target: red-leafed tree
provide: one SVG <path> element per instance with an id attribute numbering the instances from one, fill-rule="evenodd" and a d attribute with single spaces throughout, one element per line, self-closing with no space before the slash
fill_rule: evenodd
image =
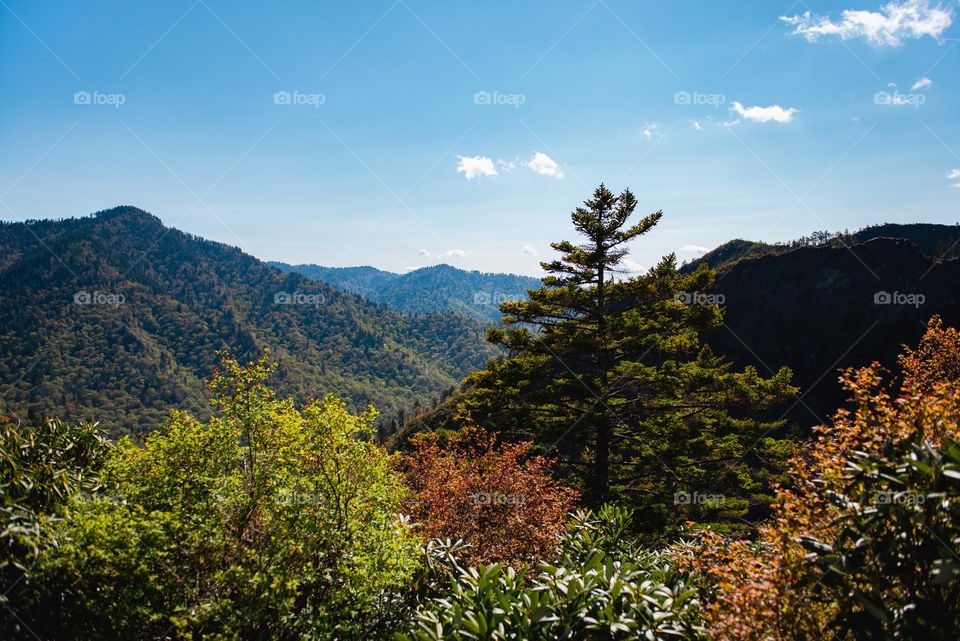
<path id="1" fill-rule="evenodd" d="M 495 436 L 477 427 L 469 427 L 452 435 L 442 436 L 435 433 L 422 434 L 411 439 L 416 451 L 403 459 L 408 481 L 412 490 L 409 506 L 411 514 L 427 538 L 461 539 L 471 546 L 462 555 L 462 560 L 470 564 L 500 562 L 529 565 L 548 558 L 554 552 L 568 513 L 577 501 L 578 493 L 553 477 L 549 459 L 530 454 L 531 443 L 496 443 Z"/>

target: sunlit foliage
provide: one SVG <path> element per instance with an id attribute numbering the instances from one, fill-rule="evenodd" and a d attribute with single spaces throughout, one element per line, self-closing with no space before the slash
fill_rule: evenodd
<path id="1" fill-rule="evenodd" d="M 333 396 L 298 408 L 290 401 L 276 398 L 264 382 L 272 368 L 265 359 L 244 367 L 227 357 L 209 384 L 219 416 L 204 423 L 177 413 L 140 447 L 124 439 L 106 463 L 103 493 L 75 500 L 58 532 L 61 542 L 58 552 L 40 557 L 29 626 L 43 638 L 72 639 L 163 638 L 262 639 L 359 638 L 385 632 L 397 595 L 416 568 L 418 541 L 399 515 L 404 489 L 390 457 L 372 442 L 373 411 L 354 416 Z"/>

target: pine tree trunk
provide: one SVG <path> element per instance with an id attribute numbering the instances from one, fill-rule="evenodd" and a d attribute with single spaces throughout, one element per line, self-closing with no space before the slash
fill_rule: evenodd
<path id="1" fill-rule="evenodd" d="M 605 408 L 602 408 L 596 431 L 595 444 L 595 465 L 592 507 L 598 508 L 606 502 L 609 484 L 609 460 L 610 438 L 610 421 Z"/>
<path id="2" fill-rule="evenodd" d="M 611 419 L 605 398 L 608 389 L 609 375 L 609 365 L 607 361 L 606 346 L 605 281 L 604 263 L 602 258 L 598 272 L 597 306 L 598 310 L 597 326 L 598 352 L 598 365 L 600 382 L 599 397 L 599 417 L 596 425 L 595 446 L 595 459 L 594 482 L 592 502 L 595 508 L 599 508 L 607 499 L 609 484 L 609 457 L 611 430 Z M 602 245 L 602 238 L 598 244 Z"/>

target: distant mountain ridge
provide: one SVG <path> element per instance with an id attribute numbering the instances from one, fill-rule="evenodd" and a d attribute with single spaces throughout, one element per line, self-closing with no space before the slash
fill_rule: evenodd
<path id="1" fill-rule="evenodd" d="M 286 272 L 295 272 L 360 295 L 372 302 L 381 303 L 393 310 L 407 314 L 418 314 L 442 311 L 454 312 L 490 324 L 496 324 L 500 321 L 499 303 L 504 301 L 525 298 L 527 289 L 537 289 L 541 283 L 539 279 L 520 275 L 462 270 L 446 264 L 425 267 L 402 274 L 384 271 L 369 266 L 347 267 L 326 267 L 310 264 L 292 265 L 270 261 L 270 265 Z"/>
<path id="2" fill-rule="evenodd" d="M 297 274 L 281 272 L 234 247 L 198 238 L 163 225 L 158 218 L 134 207 L 117 207 L 87 217 L 0 224 L 0 412 L 99 420 L 115 433 L 144 431 L 156 427 L 172 407 L 203 416 L 209 411 L 202 383 L 217 363 L 216 350 L 226 349 L 247 361 L 268 350 L 279 365 L 275 381 L 281 392 L 301 400 L 333 393 L 345 398 L 355 409 L 371 403 L 386 415 L 395 414 L 457 386 L 464 375 L 496 353 L 483 339 L 483 325 L 449 312 L 404 317 L 327 284 Z"/>
<path id="3" fill-rule="evenodd" d="M 388 417 L 448 395 L 467 373 L 497 354 L 483 339 L 484 327 L 499 319 L 496 303 L 540 284 L 533 277 L 467 272 L 443 264 L 400 275 L 371 268 L 286 267 L 286 274 L 235 248 L 165 227 L 158 218 L 134 207 L 118 207 L 83 218 L 0 223 L 0 413 L 99 420 L 115 433 L 140 432 L 156 427 L 172 407 L 203 416 L 209 411 L 202 383 L 217 363 L 216 350 L 227 349 L 246 361 L 268 350 L 280 365 L 275 379 L 281 393 L 301 400 L 335 392 L 356 408 L 372 403 Z M 786 246 L 733 240 L 699 259 L 720 270 L 715 292 L 724 294 L 725 324 L 707 342 L 740 365 L 755 365 L 761 372 L 784 365 L 792 367 L 804 395 L 790 414 L 798 423 L 812 424 L 844 400 L 836 381 L 837 368 L 864 365 L 874 358 L 891 367 L 901 343 L 915 343 L 931 314 L 941 314 L 947 324 L 960 325 L 960 225 L 880 225 L 837 237 L 822 233 Z"/>
<path id="4" fill-rule="evenodd" d="M 310 264 L 291 265 L 276 261 L 268 261 L 269 265 L 288 273 L 299 273 L 309 278 L 320 280 L 344 290 L 358 294 L 374 302 L 371 296 L 375 296 L 377 292 L 383 289 L 386 284 L 400 277 L 400 274 L 381 270 L 370 266 L 342 267 L 327 267 Z"/>
<path id="5" fill-rule="evenodd" d="M 701 264 L 706 264 L 714 269 L 723 270 L 743 259 L 750 259 L 762 256 L 782 254 L 803 247 L 848 247 L 879 238 L 894 238 L 908 241 L 917 246 L 923 254 L 936 260 L 960 257 L 960 225 L 951 225 L 924 223 L 901 224 L 884 223 L 867 227 L 855 232 L 815 232 L 809 236 L 787 243 L 769 243 L 739 239 L 728 241 L 698 258 L 685 264 L 681 271 L 691 271 Z"/>

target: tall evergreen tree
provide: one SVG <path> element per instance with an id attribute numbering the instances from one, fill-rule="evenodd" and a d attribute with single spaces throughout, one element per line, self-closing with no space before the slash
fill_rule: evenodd
<path id="1" fill-rule="evenodd" d="M 628 278 L 621 265 L 628 252 L 625 244 L 651 230 L 663 216 L 659 211 L 629 224 L 638 202 L 628 189 L 618 196 L 602 185 L 571 216 L 574 227 L 586 240 L 581 244 L 565 241 L 551 244 L 562 256 L 541 266 L 549 273 L 540 289 L 531 291 L 529 300 L 504 303 L 501 307 L 505 327 L 489 331 L 488 340 L 505 348 L 508 356 L 469 376 L 470 391 L 461 405 L 461 412 L 510 438 L 534 438 L 545 447 L 556 450 L 583 479 L 592 503 L 599 505 L 616 495 L 644 506 L 652 528 L 689 518 L 716 521 L 737 521 L 765 502 L 768 482 L 789 449 L 787 442 L 767 437 L 783 424 L 755 417 L 795 393 L 790 384 L 791 373 L 785 367 L 768 380 L 749 367 L 739 373 L 701 342 L 701 334 L 722 324 L 722 308 L 705 295 L 715 276 L 706 266 L 687 276 L 678 272 L 675 256 L 670 254 L 644 274 Z"/>

